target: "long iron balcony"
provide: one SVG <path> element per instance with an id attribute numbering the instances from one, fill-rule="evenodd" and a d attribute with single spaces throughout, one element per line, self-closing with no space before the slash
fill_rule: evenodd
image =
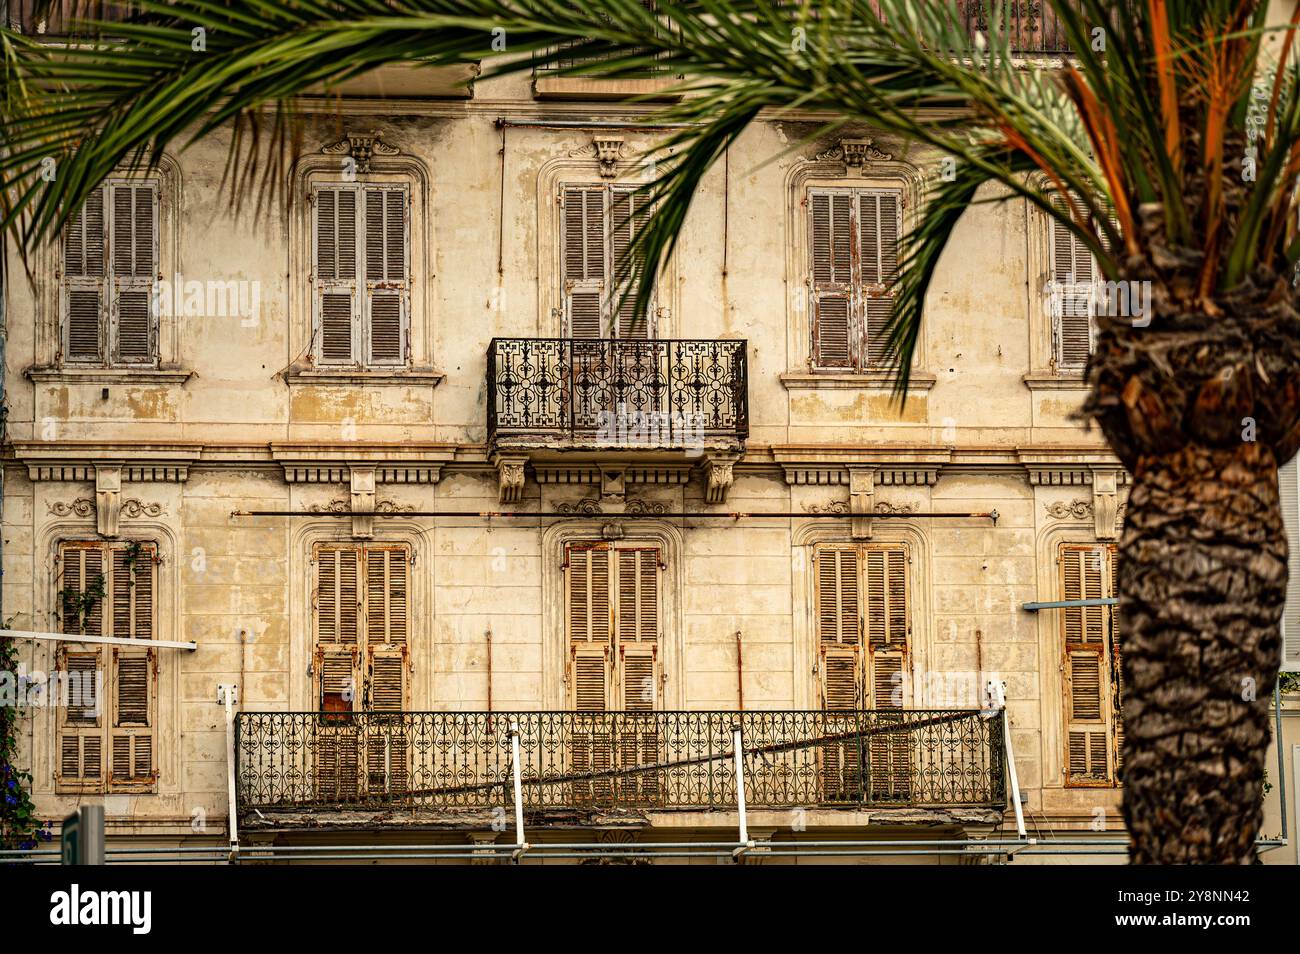
<path id="1" fill-rule="evenodd" d="M 487 354 L 488 438 L 493 447 L 532 447 L 670 450 L 740 449 L 748 433 L 746 340 L 515 338 L 495 338 Z"/>
<path id="2" fill-rule="evenodd" d="M 758 808 L 832 807 L 1001 808 L 1005 806 L 1003 722 L 977 710 L 823 711 L 240 713 L 237 728 L 237 787 L 239 812 L 362 810 L 514 810 L 510 727 L 519 727 L 522 803 L 527 810 L 723 810 L 736 808 L 734 729 L 740 727 L 747 805 Z"/>

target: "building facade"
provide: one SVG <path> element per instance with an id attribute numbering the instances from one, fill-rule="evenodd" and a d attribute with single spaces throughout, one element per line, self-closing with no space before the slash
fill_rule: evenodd
<path id="1" fill-rule="evenodd" d="M 302 154 L 287 157 L 285 213 L 234 212 L 219 186 L 230 137 L 219 135 L 107 180 L 60 240 L 33 253 L 29 280 L 10 250 L 6 311 L 3 614 L 9 628 L 71 636 L 25 643 L 26 668 L 96 688 L 31 706 L 25 726 L 38 810 L 56 820 L 87 800 L 106 803 L 112 844 L 224 847 L 233 813 L 245 861 L 261 846 L 422 844 L 507 859 L 516 841 L 511 742 L 516 728 L 527 842 L 603 846 L 645 861 L 652 845 L 695 845 L 659 862 L 730 860 L 739 830 L 733 731 L 741 729 L 750 858 L 795 862 L 800 841 L 923 842 L 904 856 L 864 853 L 834 860 L 972 862 L 1005 857 L 979 845 L 1016 839 L 1009 758 L 1030 835 L 1121 843 L 1119 637 L 1109 605 L 1025 611 L 1024 603 L 1111 597 L 1128 478 L 1097 430 L 1079 419 L 1090 322 L 1049 287 L 1091 280 L 1087 256 L 1023 201 L 977 205 L 963 218 L 930 293 L 906 402 L 896 399 L 876 334 L 888 316 L 900 246 L 943 159 L 864 128 L 818 137 L 818 117 L 794 113 L 757 120 L 708 175 L 647 308 L 622 296 L 618 263 L 647 208 L 641 191 L 666 130 L 638 124 L 656 106 L 629 96 L 668 89 L 671 78 L 618 81 L 527 73 L 462 85 L 466 72 L 381 69 L 307 105 Z M 232 765 L 222 686 L 237 703 Z"/>

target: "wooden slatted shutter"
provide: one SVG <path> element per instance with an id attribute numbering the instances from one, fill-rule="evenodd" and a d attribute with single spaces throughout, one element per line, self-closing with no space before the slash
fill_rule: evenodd
<path id="1" fill-rule="evenodd" d="M 903 546 L 874 545 L 866 548 L 864 556 L 865 627 L 870 671 L 871 707 L 875 712 L 876 729 L 887 729 L 895 721 L 901 726 L 904 722 L 902 715 L 891 715 L 905 708 L 909 642 L 909 618 L 907 598 L 907 551 Z M 907 731 L 879 732 L 871 737 L 870 794 L 875 800 L 906 800 L 911 795 L 912 755 L 912 737 Z"/>
<path id="2" fill-rule="evenodd" d="M 1109 655 L 1109 668 L 1111 685 L 1110 702 L 1110 715 L 1112 724 L 1114 777 L 1117 783 L 1120 779 L 1119 772 L 1122 762 L 1124 727 L 1122 703 L 1123 695 L 1123 684 L 1121 664 L 1121 652 L 1118 604 L 1111 606 L 1107 621 L 1109 629 L 1107 647 Z M 1118 580 L 1118 549 L 1113 544 L 1105 548 L 1109 564 L 1107 597 L 1119 596 Z"/>
<path id="3" fill-rule="evenodd" d="M 106 186 L 111 195 L 110 263 L 112 267 L 113 295 L 110 317 L 113 361 L 119 363 L 148 363 L 155 358 L 157 334 L 151 302 L 158 271 L 158 213 L 156 183 L 112 184 Z"/>
<path id="4" fill-rule="evenodd" d="M 852 217 L 853 195 L 847 190 L 824 191 L 813 190 L 810 194 L 811 297 L 814 366 L 826 369 L 853 369 L 858 361 L 857 341 L 859 337 L 854 314 L 854 286 L 852 245 L 853 229 Z"/>
<path id="5" fill-rule="evenodd" d="M 635 236 L 645 225 L 650 217 L 652 207 L 648 194 L 635 192 L 636 186 L 619 186 L 611 188 L 609 221 L 610 243 L 609 265 L 611 277 L 616 277 L 623 266 Z M 629 277 L 614 290 L 610 306 L 614 313 L 611 326 L 616 337 L 623 339 L 647 339 L 653 337 L 651 317 L 653 306 L 642 312 L 635 308 L 635 288 L 644 270 L 642 262 L 634 258 Z"/>
<path id="6" fill-rule="evenodd" d="M 562 249 L 562 282 L 567 336 L 574 338 L 601 338 L 607 335 L 609 328 L 604 316 L 608 287 L 606 191 L 605 186 L 585 186 L 572 185 L 563 187 L 561 195 Z"/>
<path id="7" fill-rule="evenodd" d="M 893 309 L 902 222 L 901 215 L 901 192 L 890 190 L 873 190 L 859 193 L 859 237 L 864 344 L 865 368 L 878 368 L 885 364 L 887 339 L 884 333 Z"/>
<path id="8" fill-rule="evenodd" d="M 134 790 L 153 785 L 156 780 L 155 760 L 157 658 L 153 649 L 113 646 L 111 654 L 113 662 L 113 718 L 110 733 L 110 785 L 119 788 L 128 787 Z M 111 547 L 111 586 L 109 590 L 113 636 L 147 641 L 153 639 L 156 554 L 153 545 L 144 544 Z"/>
<path id="9" fill-rule="evenodd" d="M 313 288 L 318 336 L 317 353 L 322 364 L 356 364 L 359 354 L 356 316 L 360 314 L 360 299 L 357 277 L 358 208 L 356 188 L 347 186 L 317 187 L 314 193 L 315 215 Z"/>
<path id="10" fill-rule="evenodd" d="M 857 733 L 862 730 L 863 672 L 861 638 L 861 554 L 857 547 L 829 545 L 815 547 L 816 593 L 822 708 L 828 713 L 844 713 L 825 717 L 823 732 L 837 740 L 819 746 L 818 771 L 822 796 L 829 801 L 858 801 L 861 797 L 862 742 Z"/>
<path id="11" fill-rule="evenodd" d="M 661 554 L 658 548 L 622 547 L 615 550 L 617 585 L 615 593 L 615 630 L 618 644 L 617 677 L 621 707 L 626 716 L 617 723 L 619 768 L 625 770 L 660 762 L 657 724 L 652 714 L 657 710 L 660 680 L 659 659 L 659 573 Z M 641 803 L 654 805 L 661 782 L 659 772 L 640 772 L 619 778 L 620 804 Z"/>
<path id="12" fill-rule="evenodd" d="M 1280 503 L 1289 547 L 1287 595 L 1282 622 L 1283 638 L 1283 659 L 1282 672 L 1300 672 L 1300 487 L 1297 478 L 1297 463 L 1294 457 L 1280 468 L 1278 480 Z"/>
<path id="13" fill-rule="evenodd" d="M 88 644 L 69 643 L 59 646 L 57 667 L 67 681 L 66 698 L 60 699 L 59 734 L 60 759 L 55 784 L 63 791 L 101 791 L 104 782 L 103 749 L 104 728 L 107 722 L 105 691 L 108 680 L 104 663 L 106 652 L 101 648 L 90 648 Z M 92 544 L 66 544 L 60 549 L 61 587 L 61 631 L 69 634 L 99 636 L 109 635 L 103 610 L 104 594 L 109 584 L 102 545 Z M 86 606 L 88 597 L 93 597 L 93 604 Z"/>
<path id="14" fill-rule="evenodd" d="M 368 323 L 366 334 L 369 345 L 369 363 L 381 365 L 404 364 L 409 350 L 408 333 L 409 322 L 408 239 L 408 201 L 406 188 L 387 187 L 365 189 L 365 305 Z"/>
<path id="15" fill-rule="evenodd" d="M 344 802 L 357 799 L 360 782 L 360 747 L 351 713 L 362 708 L 360 671 L 361 645 L 361 550 L 356 545 L 317 545 L 314 556 L 316 567 L 315 609 L 315 664 L 317 697 L 321 715 L 316 729 L 315 782 L 318 797 L 326 800 Z"/>
<path id="16" fill-rule="evenodd" d="M 1059 220 L 1052 219 L 1050 254 L 1053 279 L 1059 301 L 1054 303 L 1052 318 L 1053 324 L 1054 360 L 1059 370 L 1083 370 L 1091 353 L 1094 328 L 1093 313 L 1095 305 L 1094 281 L 1097 273 L 1093 256 L 1087 246 Z M 1052 200 L 1057 209 L 1065 209 L 1065 200 L 1058 196 Z"/>
<path id="17" fill-rule="evenodd" d="M 82 209 L 72 216 L 64 232 L 64 331 L 63 354 L 66 361 L 99 363 L 103 360 L 106 289 L 105 278 L 106 225 L 103 189 L 98 189 L 88 195 Z"/>
<path id="18" fill-rule="evenodd" d="M 1108 786 L 1113 779 L 1112 738 L 1112 702 L 1107 645 L 1111 640 L 1111 609 L 1107 606 L 1062 608 L 1064 640 L 1064 674 L 1066 725 L 1066 781 L 1069 786 Z M 1111 548 L 1101 545 L 1063 545 L 1061 552 L 1062 600 L 1102 599 L 1111 589 Z"/>
<path id="19" fill-rule="evenodd" d="M 103 736 L 104 714 L 102 652 L 74 650 L 65 645 L 58 650 L 57 670 L 64 674 L 65 685 L 59 719 L 59 760 L 56 777 L 56 786 L 60 791 L 76 790 L 98 791 L 103 781 Z"/>
<path id="20" fill-rule="evenodd" d="M 408 644 L 408 602 L 409 550 L 406 546 L 365 547 L 363 553 L 366 577 L 365 626 L 368 659 L 366 694 L 366 708 L 373 713 L 394 713 L 392 721 L 371 719 L 367 745 L 367 791 L 393 793 L 406 791 L 409 779 L 409 749 L 405 723 L 401 714 L 405 709 L 406 676 L 409 669 Z"/>

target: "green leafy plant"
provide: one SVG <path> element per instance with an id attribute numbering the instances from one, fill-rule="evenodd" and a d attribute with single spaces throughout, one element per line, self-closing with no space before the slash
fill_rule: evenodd
<path id="1" fill-rule="evenodd" d="M 62 608 L 62 622 L 66 623 L 71 619 L 76 621 L 76 632 L 80 632 L 84 627 L 85 622 L 96 605 L 106 594 L 104 577 L 101 573 L 83 589 L 70 586 L 65 586 L 58 591 L 59 604 Z"/>
<path id="2" fill-rule="evenodd" d="M 18 766 L 19 728 L 21 721 L 21 692 L 15 694 L 15 703 L 11 705 L 0 705 L 0 847 L 7 849 L 32 849 L 42 841 L 49 841 L 52 837 L 51 822 L 41 823 L 36 815 L 30 792 L 31 774 Z M 17 644 L 10 638 L 0 638 L 0 671 L 9 673 L 15 686 L 19 685 Z"/>

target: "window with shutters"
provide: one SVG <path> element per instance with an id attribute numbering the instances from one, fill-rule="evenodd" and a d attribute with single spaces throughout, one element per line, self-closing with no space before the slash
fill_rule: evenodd
<path id="1" fill-rule="evenodd" d="M 660 761 L 657 724 L 650 714 L 658 710 L 661 692 L 660 627 L 660 580 L 662 553 L 658 547 L 600 543 L 569 543 L 565 550 L 565 617 L 569 651 L 567 678 L 570 708 L 576 713 L 569 751 L 574 774 L 623 771 Z M 575 781 L 573 795 L 577 801 L 605 801 L 617 791 L 623 799 L 653 801 L 662 781 L 655 771 Z"/>
<path id="2" fill-rule="evenodd" d="M 316 183 L 312 189 L 313 217 L 312 295 L 313 321 L 313 356 L 318 365 L 385 368 L 407 366 L 410 358 L 410 322 L 409 189 L 405 184 Z"/>
<path id="3" fill-rule="evenodd" d="M 902 190 L 891 189 L 812 188 L 808 193 L 810 267 L 809 280 L 812 339 L 812 364 L 814 369 L 854 372 L 880 368 L 886 364 L 886 328 L 892 312 L 897 274 L 902 224 Z"/>
<path id="4" fill-rule="evenodd" d="M 330 544 L 315 546 L 313 683 L 320 715 L 317 725 L 315 783 L 320 797 L 342 802 L 366 793 L 406 791 L 409 778 L 409 744 L 402 720 L 410 671 L 409 642 L 410 547 L 404 544 Z M 358 732 L 351 713 L 370 712 L 364 735 Z M 386 713 L 394 715 L 392 722 L 374 716 Z"/>
<path id="5" fill-rule="evenodd" d="M 153 792 L 157 784 L 157 724 L 158 655 L 148 644 L 154 638 L 157 550 L 153 543 L 70 542 L 59 547 L 57 588 L 61 633 L 138 640 L 140 645 L 107 645 L 70 641 L 57 645 L 57 737 L 56 790 L 60 792 Z"/>
<path id="6" fill-rule="evenodd" d="M 158 310 L 154 298 L 159 272 L 159 187 L 157 181 L 142 179 L 109 179 L 87 197 L 85 204 L 66 224 L 62 238 L 62 262 L 60 272 L 61 353 L 64 364 L 96 366 L 155 366 L 158 358 Z"/>
<path id="7" fill-rule="evenodd" d="M 814 550 L 816 624 L 821 708 L 829 714 L 844 713 L 826 721 L 828 733 L 849 738 L 821 748 L 822 793 L 835 800 L 907 798 L 910 793 L 913 760 L 912 741 L 907 733 L 882 731 L 906 705 L 910 644 L 908 549 L 902 544 L 819 544 Z M 877 730 L 866 736 L 854 736 L 868 727 Z"/>
<path id="8" fill-rule="evenodd" d="M 1060 612 L 1062 623 L 1062 663 L 1065 729 L 1065 777 L 1067 786 L 1112 786 L 1117 783 L 1122 743 L 1121 695 L 1122 691 L 1119 660 L 1118 613 L 1114 605 L 1063 608 Z M 1062 600 L 1102 599 L 1116 595 L 1116 547 L 1110 544 L 1062 544 L 1059 555 Z"/>
<path id="9" fill-rule="evenodd" d="M 652 206 L 648 197 L 632 184 L 585 184 L 565 183 L 560 186 L 561 275 L 564 337 L 638 339 L 654 338 L 657 333 L 654 304 L 638 310 L 629 289 L 634 289 L 642 270 L 636 259 L 628 259 L 634 237 L 650 217 Z"/>

